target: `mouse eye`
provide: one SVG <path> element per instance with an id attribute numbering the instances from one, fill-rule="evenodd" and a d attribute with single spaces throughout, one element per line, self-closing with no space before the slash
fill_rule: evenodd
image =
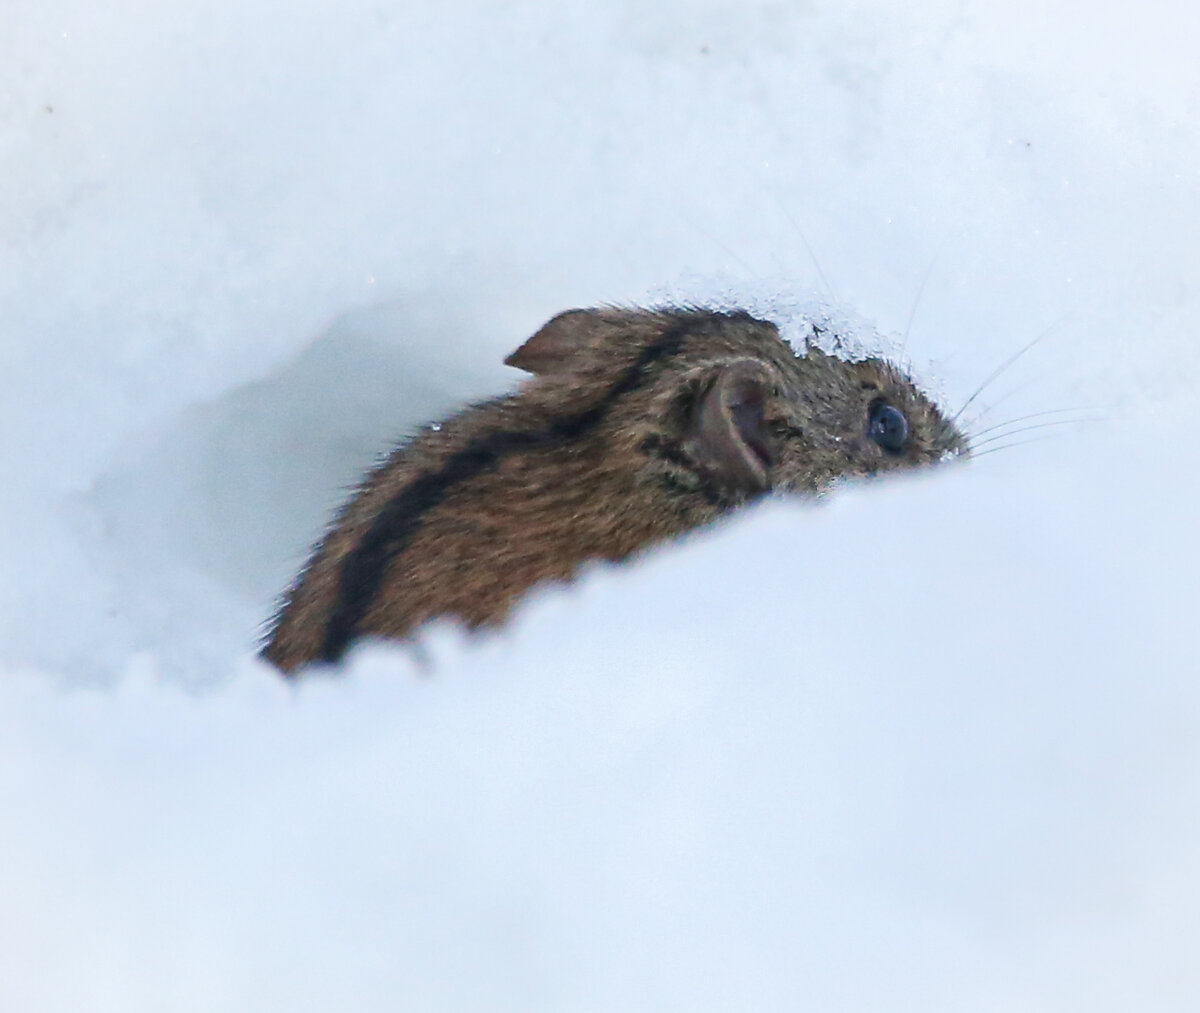
<path id="1" fill-rule="evenodd" d="M 901 411 L 893 406 L 884 402 L 877 402 L 871 406 L 868 416 L 867 433 L 868 437 L 879 445 L 886 453 L 897 455 L 903 450 L 909 436 L 909 428 L 905 417 Z"/>

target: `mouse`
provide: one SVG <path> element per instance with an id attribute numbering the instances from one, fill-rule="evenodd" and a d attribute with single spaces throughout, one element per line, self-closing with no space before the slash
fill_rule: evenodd
<path id="1" fill-rule="evenodd" d="M 448 616 L 475 630 L 500 625 L 530 588 L 549 581 L 569 581 L 588 561 L 621 561 L 677 536 L 708 525 L 769 494 L 821 497 L 838 483 L 934 466 L 970 455 L 969 440 L 900 367 L 884 358 L 835 355 L 809 342 L 796 350 L 773 323 L 742 310 L 601 307 L 569 310 L 553 317 L 504 361 L 530 375 L 515 392 L 473 405 L 401 442 L 354 490 L 284 596 L 262 644 L 261 656 L 288 676 L 311 664 L 336 664 L 364 637 L 411 641 L 422 623 Z"/>

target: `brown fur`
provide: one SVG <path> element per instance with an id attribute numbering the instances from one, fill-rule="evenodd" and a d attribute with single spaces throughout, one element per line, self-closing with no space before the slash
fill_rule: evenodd
<path id="1" fill-rule="evenodd" d="M 770 489 L 815 495 L 839 479 L 925 465 L 966 452 L 965 439 L 896 367 L 880 359 L 849 362 L 813 348 L 798 356 L 771 324 L 745 315 L 685 310 L 590 310 L 558 315 L 506 361 L 536 373 L 515 395 L 476 405 L 406 442 L 372 473 L 345 507 L 286 597 L 262 655 L 288 673 L 314 660 L 334 661 L 358 635 L 405 638 L 430 617 L 452 615 L 475 627 L 499 623 L 531 584 L 567 579 L 589 559 L 617 560 L 716 518 Z M 866 415 L 881 400 L 901 410 L 910 434 L 902 452 L 889 453 L 867 436 Z M 396 520 L 387 514 L 410 500 L 422 504 Z"/>

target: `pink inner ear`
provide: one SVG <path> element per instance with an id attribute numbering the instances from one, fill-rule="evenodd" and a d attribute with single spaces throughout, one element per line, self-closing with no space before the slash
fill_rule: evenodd
<path id="1" fill-rule="evenodd" d="M 600 311 L 588 309 L 573 309 L 556 315 L 515 351 L 504 360 L 506 364 L 534 374 L 565 372 L 572 368 L 580 352 L 592 346 L 603 330 L 605 325 Z"/>

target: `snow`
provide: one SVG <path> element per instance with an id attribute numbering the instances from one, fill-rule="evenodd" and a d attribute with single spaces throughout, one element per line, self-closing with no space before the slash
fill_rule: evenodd
<path id="1" fill-rule="evenodd" d="M 0 425 L 6 463 L 0 514 L 0 1008 L 16 1010 L 470 1009 L 1193 1010 L 1200 999 L 1195 912 L 1200 903 L 1200 701 L 1194 631 L 1200 278 L 1200 12 L 1162 0 L 1128 8 L 1072 2 L 770 3 L 417 4 L 141 3 L 8 0 L 0 37 Z M 502 635 L 479 639 L 436 624 L 419 655 L 370 645 L 339 678 L 284 685 L 252 657 L 256 631 L 347 484 L 402 433 L 518 381 L 500 361 L 550 315 L 569 306 L 665 299 L 747 304 L 793 323 L 816 311 L 903 359 L 949 406 L 961 405 L 1000 362 L 1045 334 L 967 409 L 974 427 L 1059 408 L 1092 421 L 1020 435 L 1050 437 L 919 478 L 844 489 L 821 507 L 775 500 L 639 561 L 536 592 Z"/>

